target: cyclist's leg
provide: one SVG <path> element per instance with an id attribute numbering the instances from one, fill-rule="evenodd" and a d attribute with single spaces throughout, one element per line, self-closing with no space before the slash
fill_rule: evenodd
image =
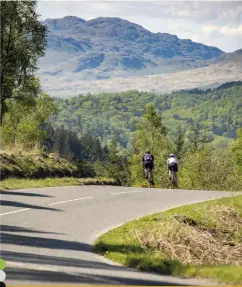
<path id="1" fill-rule="evenodd" d="M 168 168 L 168 173 L 170 181 L 172 179 L 172 175 L 171 170 L 172 169 Z"/>
<path id="2" fill-rule="evenodd" d="M 173 171 L 173 185 L 176 186 L 177 186 L 177 175 L 176 171 Z"/>
<path id="3" fill-rule="evenodd" d="M 174 185 L 177 186 L 178 186 L 177 175 L 178 170 L 178 166 L 176 162 L 174 165 L 173 171 L 174 169 L 173 174 L 174 172 Z"/>
<path id="4" fill-rule="evenodd" d="M 154 185 L 154 172 L 153 174 L 154 164 L 152 163 L 150 163 L 150 167 L 151 179 L 151 184 Z"/>
<path id="5" fill-rule="evenodd" d="M 145 178 L 146 178 L 147 180 L 148 176 L 147 164 L 145 161 L 143 165 L 143 166 Z"/>

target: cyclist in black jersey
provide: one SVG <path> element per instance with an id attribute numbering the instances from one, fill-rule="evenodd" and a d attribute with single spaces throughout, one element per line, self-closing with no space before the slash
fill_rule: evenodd
<path id="1" fill-rule="evenodd" d="M 147 169 L 150 169 L 152 171 L 154 167 L 154 158 L 153 154 L 150 153 L 150 151 L 149 151 L 145 152 L 145 153 L 142 158 L 144 172 L 145 174 L 145 175 L 146 180 L 148 176 Z"/>

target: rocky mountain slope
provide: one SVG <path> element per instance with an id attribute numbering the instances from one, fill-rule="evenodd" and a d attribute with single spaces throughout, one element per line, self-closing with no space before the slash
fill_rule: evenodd
<path id="1" fill-rule="evenodd" d="M 77 73 L 82 80 L 110 78 L 116 76 L 143 75 L 141 74 L 160 73 L 181 70 L 193 67 L 198 67 L 205 64 L 204 62 L 217 57 L 224 53 L 216 47 L 209 47 L 199 43 L 195 43 L 190 40 L 181 40 L 176 36 L 165 33 L 153 33 L 136 24 L 130 22 L 119 18 L 108 18 L 102 17 L 87 21 L 77 17 L 68 16 L 61 19 L 46 19 L 44 23 L 48 28 L 49 32 L 48 39 L 48 46 L 46 57 L 40 62 L 40 66 L 44 74 L 62 74 L 66 72 Z"/>
<path id="2" fill-rule="evenodd" d="M 192 70 L 191 75 L 212 73 L 217 74 L 217 66 L 210 68 L 206 66 L 212 64 L 217 65 L 222 63 L 228 65 L 231 61 L 231 57 L 215 47 L 210 47 L 202 44 L 180 39 L 176 36 L 165 33 L 153 33 L 134 23 L 118 18 L 109 18 L 101 17 L 87 21 L 71 15 L 60 19 L 47 19 L 43 22 L 48 28 L 48 46 L 45 57 L 40 60 L 38 73 L 45 90 L 55 96 L 66 96 L 89 92 L 118 91 L 129 89 L 142 89 L 169 90 L 170 84 L 169 79 L 178 78 L 179 83 L 186 76 L 185 87 L 191 69 L 205 67 L 205 70 Z M 225 81 L 238 79 L 225 75 Z M 223 82 L 224 75 L 218 75 L 219 83 Z M 205 77 L 200 77 L 199 81 L 203 82 Z M 166 81 L 160 85 L 155 82 Z M 184 86 L 178 86 L 178 90 Z"/>
<path id="3" fill-rule="evenodd" d="M 156 92 L 169 92 L 182 89 L 205 88 L 211 88 L 216 87 L 226 82 L 242 80 L 242 49 L 235 52 L 223 55 L 214 61 L 212 64 L 205 67 L 187 70 L 178 72 L 162 74 L 128 78 L 116 78 L 104 80 L 88 81 L 83 81 L 79 80 L 78 76 L 73 75 L 71 79 L 66 76 L 61 76 L 57 77 L 51 76 L 45 77 L 46 82 L 41 77 L 43 88 L 53 96 L 62 97 L 66 97 L 74 95 L 91 93 L 114 92 L 118 92 L 130 90 L 134 90 Z"/>

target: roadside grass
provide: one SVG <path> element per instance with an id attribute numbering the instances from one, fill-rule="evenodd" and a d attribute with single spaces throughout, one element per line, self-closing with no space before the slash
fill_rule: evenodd
<path id="1" fill-rule="evenodd" d="M 9 178 L 4 180 L 0 182 L 0 185 L 1 189 L 9 190 L 16 189 L 34 188 L 49 187 L 65 186 L 84 185 L 115 185 L 115 180 L 106 178 L 82 178 L 68 177 L 65 177 L 61 178 L 56 178 L 34 179 L 29 179 Z"/>
<path id="2" fill-rule="evenodd" d="M 108 232 L 97 239 L 93 248 L 94 251 L 114 261 L 126 266 L 140 270 L 188 278 L 192 277 L 213 279 L 221 283 L 237 285 L 242 284 L 242 195 L 219 199 L 180 207 L 135 220 Z"/>
<path id="3" fill-rule="evenodd" d="M 47 154 L 40 151 L 35 151 L 31 153 L 10 153 L 0 152 L 1 178 L 2 180 L 13 177 L 16 178 L 34 179 L 58 177 L 77 177 L 81 178 L 88 177 L 94 177 L 95 173 L 91 166 L 75 159 L 71 159 L 65 158 L 56 153 Z"/>

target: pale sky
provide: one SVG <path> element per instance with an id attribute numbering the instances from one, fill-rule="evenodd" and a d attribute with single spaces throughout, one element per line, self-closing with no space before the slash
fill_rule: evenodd
<path id="1" fill-rule="evenodd" d="M 91 1 L 56 1 L 38 0 L 37 12 L 41 15 L 41 19 L 52 18 L 61 18 L 65 16 L 76 16 L 88 20 L 98 17 L 119 17 L 130 21 L 136 23 L 153 32 L 158 32 L 169 33 L 177 36 L 182 39 L 190 39 L 193 41 L 202 43 L 211 46 L 215 46 L 226 52 L 231 52 L 242 48 L 242 1 L 162 1 Z"/>

